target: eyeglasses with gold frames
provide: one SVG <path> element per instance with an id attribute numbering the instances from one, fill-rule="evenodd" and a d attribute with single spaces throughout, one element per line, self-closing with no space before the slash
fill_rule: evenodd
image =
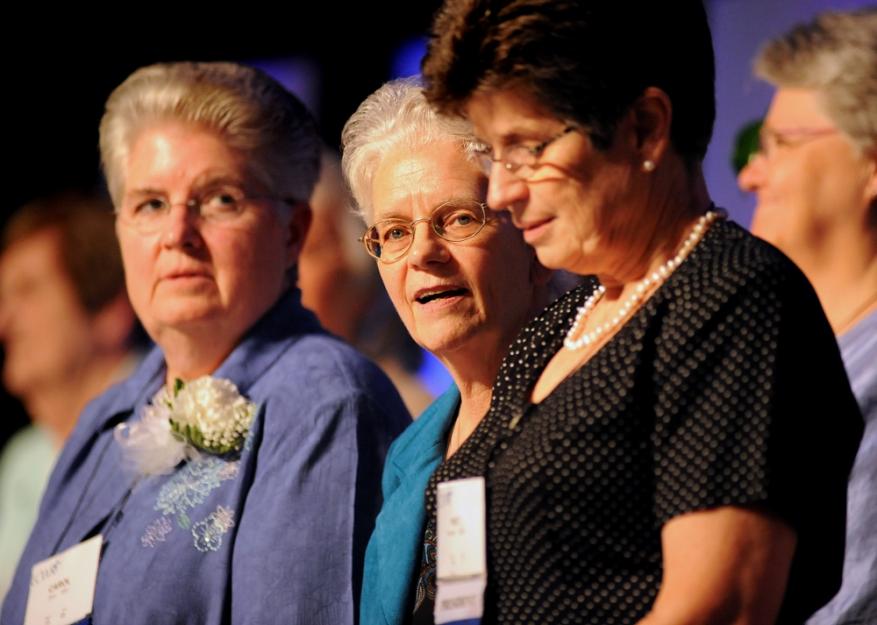
<path id="1" fill-rule="evenodd" d="M 473 200 L 455 199 L 443 203 L 434 208 L 429 216 L 410 221 L 396 218 L 382 220 L 369 227 L 360 239 L 369 254 L 382 263 L 393 263 L 405 256 L 413 244 L 416 225 L 422 222 L 428 222 L 433 232 L 442 239 L 454 243 L 466 241 L 479 234 L 487 222 L 486 204 Z"/>

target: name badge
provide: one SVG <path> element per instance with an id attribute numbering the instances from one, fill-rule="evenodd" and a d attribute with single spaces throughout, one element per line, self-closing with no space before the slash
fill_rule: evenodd
<path id="1" fill-rule="evenodd" d="M 33 566 L 25 617 L 24 625 L 70 625 L 79 621 L 92 613 L 95 587 L 103 536 L 98 535 L 38 563 Z"/>
<path id="2" fill-rule="evenodd" d="M 434 617 L 437 625 L 448 623 L 461 624 L 479 624 L 483 615 L 483 599 L 487 579 L 486 546 L 485 482 L 483 476 L 440 483 L 437 487 L 437 587 Z"/>

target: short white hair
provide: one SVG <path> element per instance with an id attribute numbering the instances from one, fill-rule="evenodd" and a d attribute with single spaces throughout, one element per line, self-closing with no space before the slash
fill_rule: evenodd
<path id="1" fill-rule="evenodd" d="M 215 132 L 232 148 L 239 151 L 247 158 L 249 172 L 272 193 L 285 200 L 308 201 L 318 178 L 321 143 L 315 122 L 305 107 L 298 99 L 265 73 L 253 68 L 233 63 L 204 63 L 180 62 L 153 65 L 137 69 L 109 95 L 100 125 L 100 151 L 110 195 L 118 207 L 123 186 L 124 164 L 134 141 L 143 130 L 157 123 L 177 121 L 202 127 Z"/>
<path id="2" fill-rule="evenodd" d="M 373 178 L 384 157 L 394 149 L 401 146 L 413 150 L 448 139 L 459 142 L 462 153 L 468 154 L 475 142 L 470 123 L 462 118 L 442 116 L 431 107 L 424 97 L 421 84 L 415 76 L 389 81 L 363 101 L 344 126 L 342 133 L 342 169 L 355 203 L 355 209 L 367 223 L 373 213 L 371 198 Z"/>

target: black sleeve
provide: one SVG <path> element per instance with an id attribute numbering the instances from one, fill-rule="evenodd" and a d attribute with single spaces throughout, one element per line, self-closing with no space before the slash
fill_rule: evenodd
<path id="1" fill-rule="evenodd" d="M 843 554 L 847 480 L 861 433 L 862 419 L 848 382 L 834 337 L 815 294 L 803 275 L 783 257 L 769 255 L 754 262 L 724 264 L 713 268 L 715 274 L 697 277 L 677 287 L 688 291 L 670 299 L 655 353 L 656 422 L 653 437 L 656 471 L 655 508 L 661 522 L 688 511 L 727 505 L 755 505 L 780 517 L 796 530 L 798 540 L 788 590 L 809 599 L 790 603 L 817 607 L 829 599 L 839 586 Z M 703 307 L 690 306 L 698 289 L 705 293 Z M 747 267 L 735 272 L 728 266 Z"/>

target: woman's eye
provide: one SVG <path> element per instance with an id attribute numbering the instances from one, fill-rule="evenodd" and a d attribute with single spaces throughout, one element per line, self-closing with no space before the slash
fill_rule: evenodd
<path id="1" fill-rule="evenodd" d="M 399 227 L 394 227 L 388 229 L 385 233 L 383 239 L 385 241 L 397 241 L 404 238 L 407 234 L 406 229 Z"/>
<path id="2" fill-rule="evenodd" d="M 218 191 L 209 194 L 205 197 L 202 203 L 203 208 L 214 213 L 232 213 L 237 211 L 241 204 L 241 196 L 237 193 L 229 191 Z"/>
<path id="3" fill-rule="evenodd" d="M 548 144 L 544 143 L 524 144 L 516 147 L 517 156 L 520 158 L 524 158 L 533 156 L 538 157 L 543 153 Z"/>
<path id="4" fill-rule="evenodd" d="M 477 219 L 474 214 L 466 210 L 457 210 L 444 216 L 440 222 L 442 230 L 465 228 L 472 225 Z"/>
<path id="5" fill-rule="evenodd" d="M 166 204 L 164 200 L 157 198 L 150 198 L 136 205 L 134 209 L 134 213 L 140 215 L 146 215 L 154 213 L 161 212 L 166 208 Z"/>

